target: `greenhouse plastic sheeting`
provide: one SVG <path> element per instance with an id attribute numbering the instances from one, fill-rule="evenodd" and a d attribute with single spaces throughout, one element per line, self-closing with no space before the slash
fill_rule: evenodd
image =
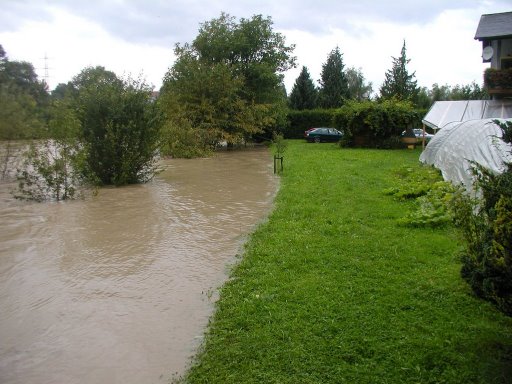
<path id="1" fill-rule="evenodd" d="M 455 122 L 459 122 L 489 118 L 512 118 L 512 100 L 471 100 L 469 101 L 438 101 L 434 103 L 422 121 L 426 125 L 436 130 L 444 127 L 448 124 Z"/>
<path id="2" fill-rule="evenodd" d="M 456 184 L 463 184 L 467 189 L 471 189 L 473 181 L 470 170 L 471 166 L 470 161 L 474 161 L 498 173 L 504 170 L 506 162 L 512 162 L 512 146 L 500 140 L 502 134 L 501 129 L 492 121 L 497 119 L 484 119 L 482 120 L 473 120 L 462 122 L 453 122 L 446 125 L 431 140 L 419 158 L 422 163 L 432 165 L 441 170 L 444 178 Z"/>

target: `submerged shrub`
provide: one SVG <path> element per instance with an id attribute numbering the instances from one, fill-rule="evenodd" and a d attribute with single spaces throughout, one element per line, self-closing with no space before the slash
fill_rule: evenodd
<path id="1" fill-rule="evenodd" d="M 32 143 L 24 155 L 24 160 L 22 165 L 17 171 L 18 188 L 14 192 L 14 196 L 19 199 L 39 201 L 50 200 L 62 200 L 73 199 L 79 196 L 83 190 L 83 185 L 81 177 L 76 166 L 79 150 L 77 146 L 70 143 L 64 143 L 60 141 L 50 140 L 46 140 L 38 143 Z"/>

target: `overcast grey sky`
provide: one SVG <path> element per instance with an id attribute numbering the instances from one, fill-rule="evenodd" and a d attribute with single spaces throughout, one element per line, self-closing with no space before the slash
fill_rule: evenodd
<path id="1" fill-rule="evenodd" d="M 481 63 L 481 45 L 474 37 L 481 14 L 512 11 L 512 0 L 435 0 L 425 1 L 319 0 L 315 1 L 297 0 L 214 0 L 210 1 L 192 0 L 91 0 L 87 1 L 65 0 L 0 0 L 0 41 L 11 60 L 25 60 L 33 63 L 40 77 L 45 75 L 45 55 L 51 90 L 60 82 L 67 82 L 87 66 L 101 65 L 121 76 L 130 74 L 135 77 L 141 74 L 150 83 L 159 89 L 165 72 L 174 63 L 173 48 L 176 43 L 191 42 L 196 36 L 200 23 L 219 17 L 222 11 L 238 18 L 248 18 L 255 14 L 273 17 L 274 29 L 284 35 L 288 44 L 295 44 L 298 67 L 285 73 L 285 84 L 289 92 L 303 65 L 307 67 L 314 81 L 319 79 L 322 66 L 331 50 L 339 46 L 346 66 L 360 68 L 367 79 L 372 82 L 376 92 L 384 79 L 384 74 L 392 65 L 392 56 L 399 56 L 403 41 L 406 40 L 410 71 L 415 71 L 419 86 L 431 87 L 433 83 L 456 85 L 482 81 L 482 72 L 489 65 Z"/>

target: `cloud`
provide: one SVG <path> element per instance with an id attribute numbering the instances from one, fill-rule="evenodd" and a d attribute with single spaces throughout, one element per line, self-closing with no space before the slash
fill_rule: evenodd
<path id="1" fill-rule="evenodd" d="M 324 0 L 318 3 L 307 0 L 213 0 L 207 2 L 203 0 L 154 0 L 150 1 L 136 0 L 87 1 L 65 0 L 2 0 L 0 11 L 0 42 L 11 59 L 31 61 L 41 77 L 44 73 L 44 54 L 49 54 L 50 87 L 69 80 L 87 65 L 102 65 L 118 74 L 143 72 L 149 81 L 159 87 L 164 74 L 173 61 L 173 48 L 176 43 L 190 42 L 196 37 L 200 24 L 220 16 L 223 11 L 238 18 L 261 14 L 272 17 L 274 28 L 285 36 L 287 44 L 296 44 L 297 68 L 285 74 L 286 87 L 290 90 L 303 65 L 307 66 L 313 78 L 318 81 L 322 66 L 331 50 L 339 45 L 346 65 L 361 69 L 376 91 L 384 79 L 385 71 L 391 67 L 391 57 L 399 55 L 403 40 L 406 40 L 411 69 L 415 70 L 419 84 L 430 87 L 433 82 L 453 84 L 480 81 L 483 68 L 480 58 L 480 46 L 473 38 L 481 14 L 510 11 L 509 0 L 436 0 L 411 2 L 402 0 L 382 2 L 371 0 Z"/>
<path id="2" fill-rule="evenodd" d="M 3 21 L 0 31 L 13 30 L 25 21 L 49 21 L 52 16 L 49 7 L 58 7 L 101 26 L 104 30 L 117 37 L 132 43 L 144 43 L 165 46 L 179 42 L 185 42 L 193 39 L 200 23 L 219 16 L 222 11 L 237 17 L 249 17 L 255 14 L 271 15 L 278 29 L 304 30 L 314 34 L 324 34 L 333 28 L 344 28 L 355 21 L 384 22 L 403 24 L 415 23 L 420 25 L 430 22 L 443 10 L 452 9 L 474 8 L 480 2 L 472 0 L 435 0 L 414 2 L 399 0 L 382 2 L 373 0 L 326 0 L 319 2 L 308 0 L 245 0 L 225 0 L 209 1 L 199 0 L 177 1 L 155 0 L 120 0 L 104 1 L 48 0 L 4 0 L 0 14 Z"/>
<path id="3" fill-rule="evenodd" d="M 121 76 L 134 76 L 143 75 L 147 81 L 159 87 L 163 76 L 174 59 L 171 47 L 164 48 L 147 44 L 132 44 L 124 40 L 111 35 L 99 25 L 86 19 L 71 14 L 59 8 L 47 8 L 49 16 L 47 20 L 27 21 L 19 31 L 0 34 L 4 49 L 11 60 L 24 60 L 33 63 L 40 77 L 44 77 L 44 54 L 48 55 L 48 70 L 50 74 L 49 85 L 52 90 L 58 83 L 69 81 L 85 67 L 101 65 Z"/>

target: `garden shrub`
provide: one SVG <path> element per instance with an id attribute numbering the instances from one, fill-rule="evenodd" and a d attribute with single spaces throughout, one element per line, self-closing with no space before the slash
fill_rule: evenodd
<path id="1" fill-rule="evenodd" d="M 475 177 L 475 187 L 480 194 L 476 197 L 472 197 L 465 193 L 458 193 L 451 204 L 456 224 L 459 228 L 465 245 L 462 255 L 462 277 L 468 281 L 476 295 L 492 302 L 502 311 L 508 315 L 512 315 L 512 163 L 508 163 L 503 173 L 495 174 L 479 164 L 473 164 L 472 170 Z M 495 121 L 503 131 L 502 140 L 511 143 L 512 124 L 511 120 L 505 123 Z"/>
<path id="2" fill-rule="evenodd" d="M 368 101 L 359 102 L 349 101 L 338 110 L 334 116 L 333 125 L 343 131 L 345 138 L 345 143 L 349 146 L 353 146 L 377 148 L 394 148 L 400 146 L 399 141 L 399 137 L 403 131 L 412 125 L 418 123 L 418 113 L 410 102 L 393 100 L 386 100 L 382 102 Z"/>

